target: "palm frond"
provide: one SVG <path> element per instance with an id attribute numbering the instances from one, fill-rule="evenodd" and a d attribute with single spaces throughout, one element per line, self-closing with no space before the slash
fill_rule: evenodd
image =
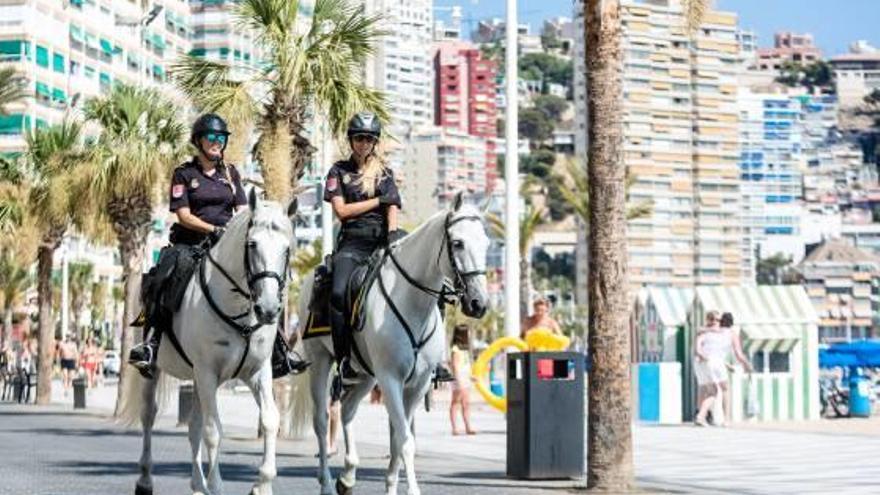
<path id="1" fill-rule="evenodd" d="M 710 7 L 712 0 L 682 0 L 683 19 L 688 30 L 688 32 L 693 33 L 697 31 Z"/>
<path id="2" fill-rule="evenodd" d="M 102 131 L 88 161 L 92 164 L 92 188 L 101 197 L 128 197 L 142 195 L 154 196 L 160 183 L 164 183 L 171 170 L 181 158 L 185 149 L 183 145 L 186 128 L 177 118 L 179 111 L 174 105 L 152 89 L 142 89 L 119 84 L 108 96 L 87 100 L 84 110 L 87 119 L 100 124 Z"/>
<path id="3" fill-rule="evenodd" d="M 16 72 L 15 67 L 2 67 L 0 70 L 0 115 L 6 115 L 6 106 L 13 103 L 18 102 L 29 96 L 25 78 Z"/>

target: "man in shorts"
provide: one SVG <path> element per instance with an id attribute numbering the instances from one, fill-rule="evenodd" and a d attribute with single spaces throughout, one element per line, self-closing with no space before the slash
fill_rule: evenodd
<path id="1" fill-rule="evenodd" d="M 64 395 L 67 396 L 71 386 L 72 380 L 76 373 L 77 367 L 77 358 L 78 354 L 76 342 L 72 341 L 69 335 L 66 335 L 58 347 L 58 352 L 60 364 L 62 372 Z"/>

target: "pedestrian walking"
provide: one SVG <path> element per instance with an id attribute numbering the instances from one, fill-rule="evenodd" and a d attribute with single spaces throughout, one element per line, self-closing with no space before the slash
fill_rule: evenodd
<path id="1" fill-rule="evenodd" d="M 64 395 L 67 396 L 71 388 L 73 379 L 78 369 L 77 365 L 78 351 L 77 344 L 69 335 L 65 335 L 62 342 L 58 344 L 57 351 L 60 362 Z"/>
<path id="2" fill-rule="evenodd" d="M 720 318 L 718 311 L 709 311 L 706 316 L 706 326 L 698 332 L 695 345 L 696 362 L 694 367 L 699 387 L 699 409 L 694 422 L 699 426 L 708 426 L 707 416 L 717 401 L 721 401 L 724 409 L 724 419 L 714 417 L 713 423 L 718 426 L 723 426 L 725 418 L 730 418 L 731 407 L 729 398 L 728 373 L 728 366 L 727 361 L 731 351 L 747 371 L 751 372 L 752 367 L 743 352 L 739 332 L 733 330 L 733 317 L 731 313 L 726 313 Z"/>
<path id="3" fill-rule="evenodd" d="M 461 324 L 454 327 L 451 352 L 452 360 L 452 371 L 454 379 L 452 383 L 452 396 L 449 413 L 451 426 L 453 435 L 459 435 L 463 432 L 458 429 L 456 419 L 458 409 L 461 414 L 465 428 L 465 432 L 469 435 L 473 435 L 477 432 L 472 428 L 470 418 L 470 403 L 469 399 L 471 380 L 471 365 L 469 327 L 465 324 Z"/>

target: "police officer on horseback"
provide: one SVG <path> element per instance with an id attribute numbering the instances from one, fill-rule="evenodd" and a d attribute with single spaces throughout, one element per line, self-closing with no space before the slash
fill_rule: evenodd
<path id="1" fill-rule="evenodd" d="M 329 171 L 324 188 L 324 200 L 330 202 L 341 226 L 333 259 L 332 284 L 330 306 L 330 322 L 335 354 L 343 377 L 350 378 L 356 376 L 348 361 L 351 343 L 346 307 L 346 293 L 350 276 L 357 266 L 364 263 L 374 250 L 388 242 L 393 242 L 404 234 L 398 230 L 398 212 L 401 207 L 401 201 L 393 173 L 386 165 L 377 148 L 382 131 L 380 122 L 373 113 L 362 112 L 355 115 L 350 121 L 347 134 L 352 153 L 348 159 L 335 163 Z"/>
<path id="2" fill-rule="evenodd" d="M 360 112 L 351 119 L 348 126 L 347 135 L 352 152 L 349 158 L 335 163 L 328 173 L 324 189 L 324 200 L 331 203 L 333 210 L 341 225 L 333 258 L 332 283 L 329 314 L 334 350 L 341 376 L 346 379 L 355 378 L 356 374 L 350 365 L 351 335 L 346 297 L 350 277 L 355 269 L 366 261 L 377 248 L 393 243 L 404 236 L 405 232 L 398 228 L 398 213 L 402 206 L 401 200 L 392 169 L 388 168 L 378 147 L 383 127 L 374 113 Z M 451 376 L 447 369 L 438 369 L 438 375 Z"/>
<path id="3" fill-rule="evenodd" d="M 169 204 L 170 211 L 175 213 L 178 221 L 171 227 L 170 240 L 171 246 L 162 250 L 157 267 L 174 263 L 172 270 L 179 270 L 185 266 L 186 276 L 180 283 L 185 287 L 195 267 L 193 259 L 199 256 L 199 251 L 210 247 L 222 236 L 225 226 L 235 213 L 247 207 L 247 200 L 237 168 L 222 161 L 230 134 L 226 122 L 217 114 L 209 113 L 198 118 L 192 126 L 190 141 L 199 152 L 193 159 L 175 168 L 171 181 Z M 161 331 L 172 329 L 156 327 L 158 322 L 148 320 L 152 315 L 146 314 L 148 321 L 144 328 L 154 327 L 143 343 L 132 349 L 128 361 L 147 377 L 151 376 L 155 365 Z M 302 371 L 309 365 L 289 355 L 282 336 L 277 335 L 275 349 L 272 357 L 273 373 L 276 377 L 292 372 L 297 373 Z M 155 307 L 158 303 L 154 301 L 144 301 L 148 308 Z M 168 282 L 163 280 L 161 290 L 170 290 Z M 164 297 L 154 293 L 152 297 Z"/>

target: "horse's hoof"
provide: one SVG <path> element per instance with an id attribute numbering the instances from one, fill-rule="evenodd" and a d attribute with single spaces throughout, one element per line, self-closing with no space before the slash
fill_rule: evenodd
<path id="1" fill-rule="evenodd" d="M 341 479 L 337 479 L 336 484 L 336 491 L 337 495 L 353 495 L 353 487 L 349 487 L 344 484 Z"/>
<path id="2" fill-rule="evenodd" d="M 153 492 L 152 488 L 147 488 L 140 485 L 136 485 L 135 494 L 136 495 L 151 495 L 154 493 Z"/>

